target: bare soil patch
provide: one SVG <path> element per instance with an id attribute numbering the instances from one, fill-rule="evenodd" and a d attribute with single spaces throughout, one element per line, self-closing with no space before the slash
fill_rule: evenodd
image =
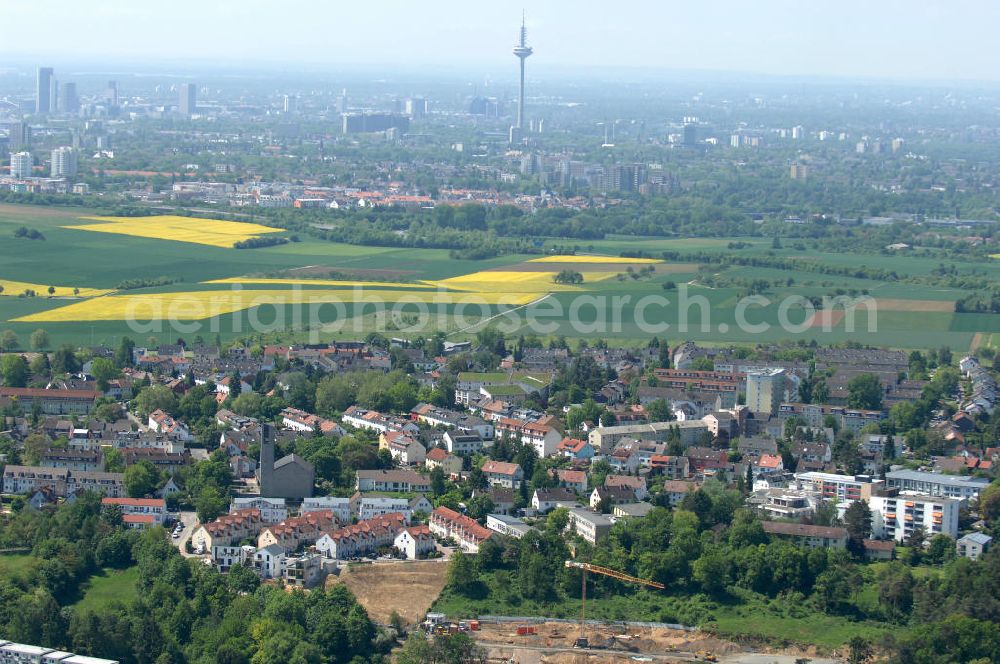
<path id="1" fill-rule="evenodd" d="M 841 309 L 836 309 L 832 310 L 821 310 L 815 312 L 808 322 L 808 327 L 812 329 L 831 329 L 835 327 L 841 322 L 844 317 L 846 312 Z"/>
<path id="2" fill-rule="evenodd" d="M 981 331 L 974 334 L 974 335 L 970 344 L 969 353 L 974 354 L 983 343 L 984 339 L 984 335 Z"/>
<path id="3" fill-rule="evenodd" d="M 339 576 L 328 576 L 327 587 L 341 582 L 349 588 L 374 621 L 387 623 L 394 610 L 410 625 L 418 624 L 424 617 L 445 586 L 447 578 L 447 562 L 438 560 L 399 562 L 350 566 L 342 570 Z"/>
<path id="4" fill-rule="evenodd" d="M 755 664 L 777 662 L 792 664 L 797 657 L 816 658 L 816 648 L 758 648 L 719 638 L 707 632 L 620 625 L 587 625 L 584 633 L 592 646 L 601 650 L 573 651 L 573 642 L 580 634 L 578 625 L 574 624 L 548 622 L 537 625 L 536 635 L 520 636 L 516 634 L 517 624 L 482 624 L 481 631 L 474 633 L 478 642 L 487 648 L 491 657 L 511 659 L 520 664 L 616 664 L 624 662 L 634 662 L 636 657 L 651 656 L 654 662 L 692 661 L 699 658 L 698 653 L 715 655 L 723 662 Z M 813 660 L 826 664 L 839 661 L 835 658 Z"/>
<path id="5" fill-rule="evenodd" d="M 950 301 L 932 300 L 917 300 L 890 298 L 876 298 L 876 304 L 878 309 L 888 311 L 911 312 L 929 312 L 954 313 L 954 302 Z"/>

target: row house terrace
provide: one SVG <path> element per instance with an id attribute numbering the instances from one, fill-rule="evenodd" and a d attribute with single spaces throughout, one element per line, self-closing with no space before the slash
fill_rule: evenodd
<path id="1" fill-rule="evenodd" d="M 446 507 L 438 507 L 431 514 L 428 525 L 431 533 L 440 537 L 454 539 L 465 552 L 472 553 L 478 553 L 479 547 L 483 542 L 491 537 L 492 532 L 472 519 Z"/>
<path id="2" fill-rule="evenodd" d="M 393 545 L 397 535 L 407 528 L 407 519 L 402 513 L 391 513 L 335 529 L 330 529 L 321 535 L 316 542 L 316 550 L 328 558 L 337 559 L 345 559 L 375 553 L 381 548 Z"/>
<path id="3" fill-rule="evenodd" d="M 287 551 L 294 551 L 303 546 L 315 543 L 325 532 L 338 527 L 338 520 L 332 510 L 319 510 L 305 513 L 297 517 L 290 518 L 277 524 L 268 526 L 262 530 L 256 541 L 259 549 L 276 544 Z"/>
<path id="4" fill-rule="evenodd" d="M 455 429 L 461 432 L 474 432 L 484 439 L 488 440 L 494 438 L 494 425 L 480 417 L 457 411 L 441 408 L 422 402 L 412 409 L 410 413 L 412 419 L 432 427 L 442 427 Z"/>
<path id="5" fill-rule="evenodd" d="M 297 432 L 312 433 L 319 432 L 325 435 L 336 435 L 341 436 L 346 433 L 340 425 L 333 421 L 293 407 L 288 407 L 281 412 L 282 426 Z"/>
<path id="6" fill-rule="evenodd" d="M 198 527 L 192 536 L 191 543 L 195 550 L 210 551 L 215 547 L 228 547 L 236 545 L 244 539 L 256 537 L 263 526 L 260 511 L 256 509 L 247 509 L 220 516 L 216 520 Z"/>
<path id="7" fill-rule="evenodd" d="M 343 423 L 358 429 L 363 429 L 381 433 L 388 431 L 404 431 L 410 433 L 419 433 L 419 427 L 412 422 L 391 416 L 385 415 L 376 411 L 363 409 L 356 406 L 351 406 L 344 413 L 341 419 Z"/>

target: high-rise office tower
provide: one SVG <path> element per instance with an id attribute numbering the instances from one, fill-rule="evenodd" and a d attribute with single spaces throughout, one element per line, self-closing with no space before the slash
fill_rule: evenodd
<path id="1" fill-rule="evenodd" d="M 195 84 L 191 83 L 185 83 L 180 85 L 179 94 L 179 99 L 178 110 L 180 114 L 189 117 L 196 112 L 197 104 L 197 88 Z"/>
<path id="2" fill-rule="evenodd" d="M 520 69 L 520 81 L 518 110 L 516 126 L 518 130 L 523 130 L 524 124 L 525 88 L 525 60 L 533 54 L 533 49 L 527 45 L 527 30 L 523 16 L 519 42 L 513 49 L 514 55 L 519 59 Z"/>
<path id="3" fill-rule="evenodd" d="M 284 95 L 283 106 L 283 112 L 289 114 L 297 112 L 297 102 L 298 98 L 294 95 Z"/>
<path id="4" fill-rule="evenodd" d="M 418 118 L 423 117 L 426 113 L 427 107 L 427 103 L 426 99 L 418 97 L 414 97 L 406 100 L 405 105 L 405 112 L 412 118 Z"/>
<path id="5" fill-rule="evenodd" d="M 104 100 L 111 106 L 116 108 L 119 104 L 117 81 L 108 81 L 104 93 Z"/>
<path id="6" fill-rule="evenodd" d="M 27 178 L 32 176 L 33 159 L 30 152 L 23 151 L 21 152 L 10 154 L 10 173 L 11 177 L 19 179 Z"/>
<path id="7" fill-rule="evenodd" d="M 18 152 L 27 147 L 30 142 L 30 127 L 26 122 L 20 121 L 12 122 L 7 125 L 8 135 L 8 147 L 11 152 Z"/>
<path id="8" fill-rule="evenodd" d="M 72 147 L 60 147 L 53 150 L 51 154 L 51 166 L 50 173 L 52 178 L 65 177 L 73 177 L 77 174 L 78 166 L 77 153 Z"/>
<path id="9" fill-rule="evenodd" d="M 698 127 L 693 123 L 686 123 L 683 128 L 683 146 L 692 147 L 697 145 L 698 137 Z"/>
<path id="10" fill-rule="evenodd" d="M 36 112 L 41 113 L 48 113 L 54 110 L 52 88 L 54 84 L 54 70 L 50 67 L 40 67 L 37 71 L 36 100 Z"/>
<path id="11" fill-rule="evenodd" d="M 62 86 L 61 94 L 59 98 L 59 111 L 66 114 L 76 114 L 79 110 L 79 99 L 78 97 L 76 83 L 72 82 L 65 82 Z"/>

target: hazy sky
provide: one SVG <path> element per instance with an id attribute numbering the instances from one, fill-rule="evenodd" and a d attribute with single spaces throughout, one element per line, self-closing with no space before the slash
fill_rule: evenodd
<path id="1" fill-rule="evenodd" d="M 1000 80 L 1000 50 L 995 46 L 1000 7 L 998 0 L 644 0 L 537 0 L 524 2 L 535 56 L 528 63 L 542 71 L 549 66 L 636 66 L 684 70 L 699 69 L 799 75 L 810 74 L 899 78 Z M 494 71 L 510 65 L 523 3 L 472 0 L 67 0 L 0 0 L 0 56 L 17 59 L 126 57 L 134 61 L 185 60 L 337 64 L 434 64 Z"/>

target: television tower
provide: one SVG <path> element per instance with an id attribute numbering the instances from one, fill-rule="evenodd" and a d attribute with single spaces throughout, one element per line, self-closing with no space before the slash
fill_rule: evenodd
<path id="1" fill-rule="evenodd" d="M 523 130 L 524 124 L 525 84 L 525 60 L 533 54 L 533 49 L 527 45 L 527 32 L 524 14 L 522 14 L 522 23 L 519 42 L 513 49 L 513 54 L 519 59 L 520 65 L 520 88 L 517 119 L 516 126 L 517 130 Z"/>

